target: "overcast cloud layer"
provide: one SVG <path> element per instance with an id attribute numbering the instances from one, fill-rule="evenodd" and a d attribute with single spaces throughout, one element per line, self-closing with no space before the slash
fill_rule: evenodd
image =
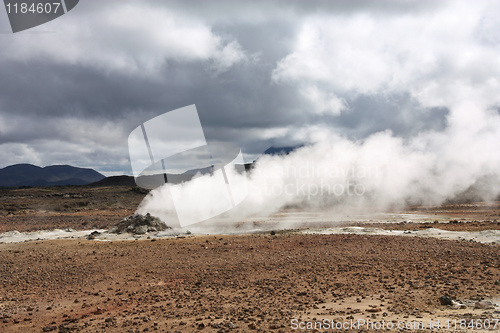
<path id="1" fill-rule="evenodd" d="M 411 144 L 436 145 L 439 141 L 416 140 L 421 137 L 449 137 L 466 142 L 475 139 L 467 134 L 482 135 L 480 143 L 488 149 L 484 154 L 498 155 L 500 91 L 500 3 L 496 1 L 314 1 L 301 2 L 156 1 L 82 1 L 70 12 L 50 23 L 12 35 L 4 7 L 0 14 L 0 167 L 18 163 L 32 163 L 38 165 L 66 164 L 93 168 L 106 174 L 131 173 L 127 147 L 127 135 L 141 123 L 164 112 L 195 103 L 208 140 L 229 140 L 240 144 L 247 159 L 252 159 L 271 145 L 286 146 L 319 141 L 329 133 L 356 142 L 373 142 L 379 133 Z M 467 145 L 473 154 L 479 148 L 474 145 Z M 496 159 L 488 167 L 498 166 Z"/>

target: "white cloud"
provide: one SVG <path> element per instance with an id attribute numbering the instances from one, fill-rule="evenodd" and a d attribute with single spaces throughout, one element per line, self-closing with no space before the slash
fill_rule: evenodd
<path id="1" fill-rule="evenodd" d="M 326 93 L 321 90 L 315 85 L 309 85 L 304 88 L 301 92 L 304 96 L 312 102 L 314 106 L 313 112 L 319 114 L 325 114 L 338 115 L 343 111 L 348 109 L 345 99 L 341 98 L 337 96 L 333 93 Z"/>
<path id="2" fill-rule="evenodd" d="M 139 74 L 153 75 L 168 60 L 184 62 L 213 60 L 221 71 L 225 70 L 245 59 L 244 51 L 236 41 L 224 39 L 213 32 L 210 26 L 197 19 L 161 6 L 153 6 L 150 2 L 125 2 L 104 5 L 96 11 L 79 7 L 91 6 L 95 4 L 80 3 L 77 10 L 37 28 L 32 29 L 27 33 L 19 33 L 4 41 L 0 54 L 1 58 L 27 61 L 32 60 L 47 60 L 65 64 L 97 67 L 107 71 L 118 71 Z M 50 30 L 54 33 L 32 33 L 38 31 Z"/>
<path id="3" fill-rule="evenodd" d="M 16 117 L 10 117 L 9 124 L 1 133 L 2 143 L 0 143 L 0 159 L 3 166 L 20 163 L 30 163 L 41 166 L 56 164 L 67 164 L 79 166 L 91 166 L 97 168 L 124 165 L 128 165 L 127 133 L 124 132 L 123 124 L 96 119 L 92 120 L 73 118 L 55 118 L 40 120 L 21 115 Z"/>
<path id="4" fill-rule="evenodd" d="M 425 106 L 448 106 L 460 103 L 459 99 L 481 101 L 487 105 L 500 102 L 499 88 L 500 64 L 497 40 L 492 37 L 496 35 L 495 25 L 491 24 L 492 4 L 487 2 L 452 2 L 437 11 L 403 15 L 379 15 L 363 12 L 345 16 L 331 16 L 319 15 L 305 19 L 296 40 L 294 49 L 278 63 L 273 73 L 273 79 L 277 82 L 299 82 L 318 86 L 341 95 L 345 93 L 366 94 L 377 94 L 395 91 L 409 92 Z M 479 33 L 487 38 L 487 43 L 478 37 Z"/>
<path id="5" fill-rule="evenodd" d="M 10 143 L 8 144 L 0 144 L 0 159 L 2 162 L 1 168 L 9 165 L 27 163 L 37 165 L 41 165 L 41 152 L 37 152 L 32 146 L 24 143 Z"/>
<path id="6" fill-rule="evenodd" d="M 212 56 L 213 60 L 213 64 L 212 67 L 215 71 L 217 73 L 225 72 L 235 64 L 237 63 L 246 61 L 247 57 L 242 49 L 241 45 L 236 41 L 232 41 L 229 43 L 220 50 L 219 50 Z"/>

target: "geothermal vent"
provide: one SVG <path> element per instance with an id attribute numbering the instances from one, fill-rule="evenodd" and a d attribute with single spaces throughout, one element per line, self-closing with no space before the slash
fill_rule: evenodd
<path id="1" fill-rule="evenodd" d="M 123 219 L 108 231 L 110 233 L 123 234 L 121 233 L 144 234 L 150 232 L 162 231 L 171 228 L 169 227 L 159 219 L 147 213 L 147 215 L 135 214 Z"/>

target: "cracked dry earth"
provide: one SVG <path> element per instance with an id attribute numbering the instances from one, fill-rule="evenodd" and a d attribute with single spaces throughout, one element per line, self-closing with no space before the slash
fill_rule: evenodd
<path id="1" fill-rule="evenodd" d="M 367 318 L 374 321 L 461 318 L 500 318 L 498 309 L 482 310 L 467 309 L 457 310 L 441 305 L 438 299 L 445 294 L 459 300 L 490 299 L 500 295 L 500 266 L 499 245 L 419 238 L 353 235 L 306 235 L 283 232 L 275 235 L 205 236 L 151 240 L 120 241 L 62 240 L 0 244 L 0 332 L 292 332 L 291 320 L 319 320 L 327 318 L 341 322 L 354 318 Z M 381 331 L 361 329 L 352 332 Z"/>

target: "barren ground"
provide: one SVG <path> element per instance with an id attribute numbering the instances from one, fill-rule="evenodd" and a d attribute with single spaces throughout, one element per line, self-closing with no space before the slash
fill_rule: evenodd
<path id="1" fill-rule="evenodd" d="M 298 322 L 330 320 L 341 323 L 359 319 L 407 324 L 440 320 L 440 332 L 454 332 L 453 320 L 467 320 L 467 324 L 490 321 L 490 331 L 500 331 L 500 322 L 493 330 L 494 320 L 500 318 L 499 308 L 487 309 L 473 309 L 476 300 L 487 299 L 500 304 L 500 245 L 408 237 L 349 235 L 307 235 L 283 231 L 273 235 L 269 233 L 234 236 L 197 236 L 163 239 L 103 242 L 83 239 L 23 242 L 0 245 L 0 332 L 200 332 L 291 332 L 292 319 Z M 93 189 L 84 187 L 11 190 L 2 190 L 0 194 L 0 232 L 15 230 L 22 231 L 68 227 L 81 230 L 97 227 L 107 228 L 133 212 L 144 196 L 124 187 Z M 421 207 L 412 209 L 436 216 L 437 223 L 371 223 L 373 227 L 418 229 L 427 225 L 450 230 L 474 230 L 499 229 L 499 206 L 479 203 L 445 207 Z M 440 304 L 439 297 L 446 294 L 465 303 L 466 309 L 458 309 Z M 368 331 L 363 327 L 350 332 Z M 298 329 L 294 332 L 314 331 Z M 406 332 L 419 332 L 418 328 Z"/>

